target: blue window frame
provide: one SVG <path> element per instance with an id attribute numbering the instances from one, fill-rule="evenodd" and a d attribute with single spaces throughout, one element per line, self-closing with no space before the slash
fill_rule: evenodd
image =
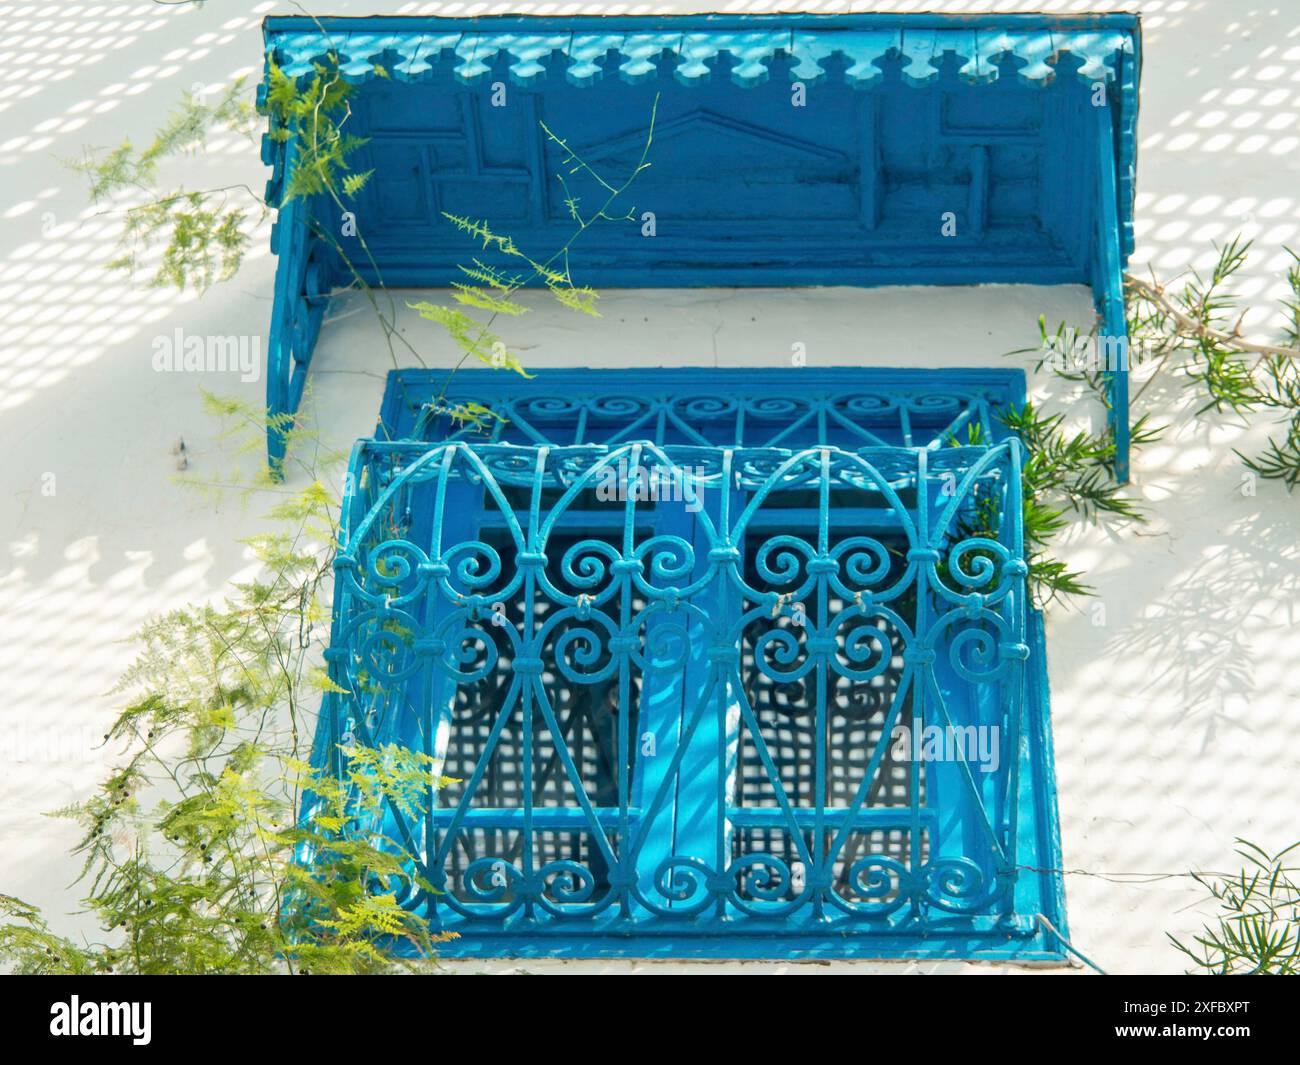
<path id="1" fill-rule="evenodd" d="M 716 371 L 544 373 L 523 392 L 489 374 L 465 387 L 511 420 L 487 443 L 439 425 L 434 377 L 409 371 L 391 376 L 382 426 L 406 439 L 358 444 L 344 517 L 329 668 L 339 687 L 325 702 L 317 757 L 339 759 L 348 733 L 374 744 L 398 740 L 431 754 L 458 784 L 441 790 L 418 824 L 391 810 L 384 828 L 420 858 L 401 899 L 440 930 L 460 932 L 448 953 L 670 956 L 927 956 L 1060 958 L 1060 945 L 1037 918 L 1063 930 L 1041 635 L 1027 602 L 1020 528 L 1019 443 L 1000 436 L 990 410 L 1015 400 L 1024 383 L 1011 373 L 804 371 L 719 380 Z M 972 422 L 983 427 L 978 446 L 956 446 Z"/>

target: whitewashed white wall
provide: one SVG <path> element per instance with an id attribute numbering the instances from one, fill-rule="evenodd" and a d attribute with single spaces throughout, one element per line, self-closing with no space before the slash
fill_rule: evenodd
<path id="1" fill-rule="evenodd" d="M 138 0 L 40 3 L 7 3 L 0 60 L 0 440 L 0 890 L 48 906 L 60 928 L 88 929 L 76 910 L 70 827 L 41 815 L 92 789 L 116 752 L 94 748 L 118 701 L 108 691 L 130 655 L 123 642 L 149 614 L 220 593 L 250 567 L 238 540 L 258 528 L 257 509 L 213 502 L 174 483 L 222 478 L 231 463 L 199 403 L 199 387 L 260 399 L 262 384 L 151 370 L 152 338 L 179 328 L 202 336 L 265 330 L 273 269 L 264 226 L 243 272 L 199 301 L 132 286 L 104 272 L 117 217 L 88 208 L 83 183 L 57 160 L 152 132 L 185 88 L 259 73 L 259 18 L 286 5 L 224 1 L 178 10 Z M 1066 558 L 1097 586 L 1104 625 L 1089 602 L 1052 610 L 1047 633 L 1072 940 L 1112 972 L 1179 969 L 1163 933 L 1194 930 L 1204 907 L 1183 874 L 1188 868 L 1230 869 L 1234 835 L 1278 846 L 1300 837 L 1300 501 L 1272 484 L 1244 496 L 1235 448 L 1250 448 L 1266 435 L 1234 418 L 1192 418 L 1196 400 L 1164 377 L 1147 387 L 1141 405 L 1176 428 L 1135 462 L 1136 491 L 1152 510 L 1151 526 L 1114 535 L 1080 526 L 1066 538 Z M 1211 242 L 1242 232 L 1257 242 L 1243 292 L 1262 307 L 1277 295 L 1284 244 L 1300 242 L 1300 0 L 1257 5 L 1181 0 L 1144 3 L 875 2 L 856 9 L 962 11 L 1142 9 L 1146 48 L 1140 140 L 1137 260 L 1166 275 L 1212 258 Z M 785 365 L 795 341 L 806 344 L 810 364 L 976 366 L 1017 364 L 1002 353 L 1034 343 L 1037 316 L 1086 322 L 1091 312 L 1083 289 L 607 291 L 599 323 L 541 311 L 529 321 L 528 356 L 534 365 Z M 372 428 L 387 365 L 367 310 L 356 300 L 336 307 L 318 352 L 307 416 L 340 446 Z M 255 145 L 229 137 L 207 158 L 177 165 L 167 176 L 204 186 L 265 181 Z M 390 12 L 781 10 L 780 4 L 393 4 Z M 492 969 L 629 971 L 667 963 L 533 963 Z M 844 966 L 726 965 L 726 969 L 831 972 Z M 330 0 L 331 14 L 372 14 L 373 1 Z M 445 358 L 446 346 L 416 321 L 411 337 Z M 177 475 L 169 445 L 184 436 L 191 469 Z M 1048 398 L 1078 419 L 1090 414 L 1057 391 Z M 1277 322 L 1261 311 L 1246 326 L 1264 332 Z"/>

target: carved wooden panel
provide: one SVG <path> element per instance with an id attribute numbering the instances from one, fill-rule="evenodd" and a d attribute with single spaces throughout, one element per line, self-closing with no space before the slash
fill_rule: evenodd
<path id="1" fill-rule="evenodd" d="M 1075 76 L 1028 88 L 1016 78 L 1016 58 L 1003 56 L 999 79 L 991 85 L 974 85 L 958 75 L 959 59 L 950 55 L 927 86 L 916 87 L 905 81 L 901 56 L 882 60 L 882 76 L 867 89 L 834 75 L 809 84 L 791 82 L 788 58 L 777 56 L 767 81 L 747 88 L 734 84 L 724 55 L 711 77 L 683 86 L 667 65 L 636 85 L 608 77 L 597 94 L 549 77 L 538 87 L 513 85 L 503 56 L 475 86 L 465 86 L 446 65 L 418 84 L 371 84 L 357 104 L 359 125 L 371 132 L 361 167 L 377 171 L 359 204 L 359 224 L 381 257 L 385 284 L 446 285 L 476 248 L 446 220 L 444 212 L 484 220 L 535 256 L 545 257 L 563 245 L 575 228 L 567 199 L 586 217 L 605 203 L 609 192 L 543 131 L 543 122 L 608 184 L 621 185 L 643 156 L 649 119 L 658 99 L 650 164 L 610 211 L 634 220 L 599 223 L 573 244 L 572 261 L 582 281 L 599 285 L 775 284 L 1085 280 L 1092 211 L 1082 130 L 1089 89 Z"/>

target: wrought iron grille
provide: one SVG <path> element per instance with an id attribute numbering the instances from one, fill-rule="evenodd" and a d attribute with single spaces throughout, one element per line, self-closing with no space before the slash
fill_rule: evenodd
<path id="1" fill-rule="evenodd" d="M 571 446 L 359 443 L 339 553 L 329 673 L 344 693 L 327 695 L 317 755 L 341 761 L 351 736 L 370 744 L 399 741 L 436 757 L 440 772 L 460 781 L 436 793 L 418 821 L 389 810 L 385 829 L 420 857 L 399 897 L 439 929 L 461 931 L 464 943 L 636 943 L 643 952 L 714 953 L 718 941 L 860 944 L 937 934 L 1026 938 L 1036 930 L 1016 892 L 1027 643 L 1018 443 L 952 448 L 732 448 L 636 443 Z M 971 747 L 930 760 L 904 741 L 932 726 L 950 738 L 994 729 L 1004 755 L 996 765 L 978 764 Z"/>

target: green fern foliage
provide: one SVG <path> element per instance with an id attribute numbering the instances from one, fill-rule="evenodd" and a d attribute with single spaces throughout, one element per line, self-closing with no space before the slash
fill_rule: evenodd
<path id="1" fill-rule="evenodd" d="M 151 286 L 201 291 L 234 275 L 244 259 L 250 229 L 266 214 L 257 197 L 232 204 L 232 196 L 247 192 L 242 187 L 196 191 L 180 189 L 161 195 L 156 190 L 161 165 L 172 156 L 199 152 L 213 129 L 226 128 L 249 134 L 256 116 L 242 78 L 230 84 L 211 105 L 189 91 L 146 147 L 137 148 L 129 139 L 110 151 L 89 151 L 67 164 L 87 178 L 93 203 L 144 193 L 150 197 L 145 203 L 126 207 L 117 252 L 107 266 L 133 274 L 142 269 L 154 248 L 162 248 L 150 281 Z"/>
<path id="2" fill-rule="evenodd" d="M 124 704 L 102 738 L 121 758 L 92 795 L 54 815 L 72 819 L 81 829 L 76 849 L 86 909 L 96 918 L 100 934 L 78 943 L 54 933 L 37 910 L 10 896 L 0 896 L 0 963 L 19 973 L 369 973 L 416 967 L 436 953 L 438 939 L 402 901 L 424 884 L 413 856 L 387 827 L 396 815 L 420 821 L 445 781 L 428 755 L 387 743 L 371 748 L 353 741 L 337 749 L 339 773 L 315 767 L 307 755 L 322 692 L 340 690 L 319 665 L 330 615 L 326 596 L 337 537 L 338 503 L 334 492 L 313 477 L 296 490 L 278 484 L 268 530 L 246 542 L 258 564 L 256 576 L 232 586 L 224 602 L 191 605 L 151 620 L 137 636 L 137 655 L 116 689 Z M 210 398 L 210 405 L 231 421 L 231 433 L 259 439 L 261 425 L 241 403 Z"/>

